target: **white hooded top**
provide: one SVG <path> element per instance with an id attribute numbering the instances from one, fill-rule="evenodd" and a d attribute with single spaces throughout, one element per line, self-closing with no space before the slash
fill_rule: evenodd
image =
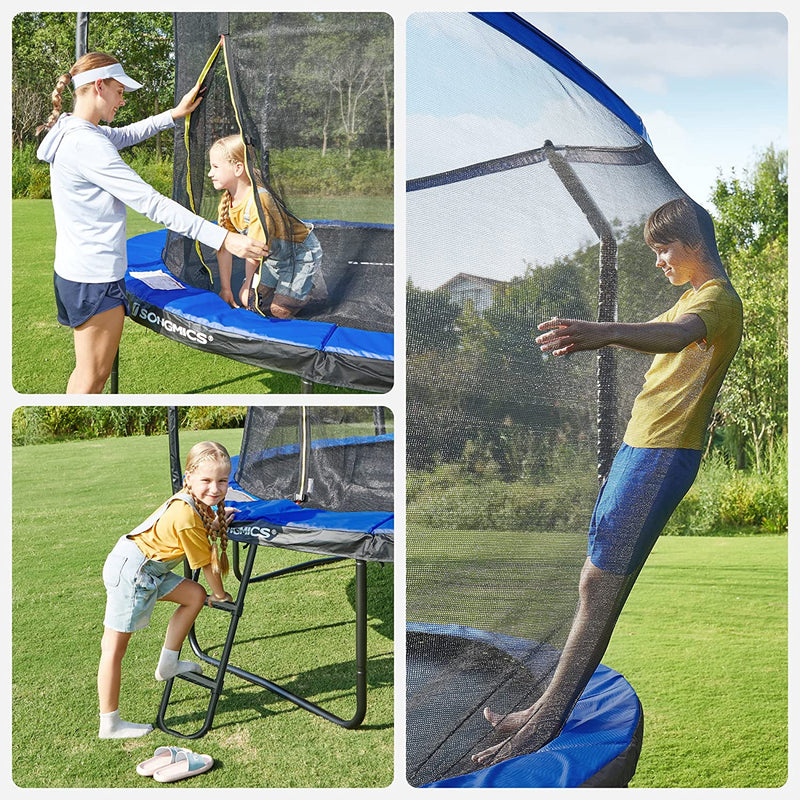
<path id="1" fill-rule="evenodd" d="M 40 144 L 37 153 L 38 158 L 50 164 L 51 190 L 56 227 L 55 272 L 64 279 L 86 283 L 103 283 L 124 278 L 127 266 L 126 247 L 126 205 L 171 230 L 219 250 L 228 230 L 192 213 L 179 204 L 159 193 L 137 175 L 120 157 L 118 150 L 145 140 L 157 132 L 175 126 L 170 110 L 160 114 L 124 127 L 97 126 L 71 114 L 62 114 Z"/>

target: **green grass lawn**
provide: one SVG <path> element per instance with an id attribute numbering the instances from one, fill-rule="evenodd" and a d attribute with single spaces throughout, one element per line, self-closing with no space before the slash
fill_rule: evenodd
<path id="1" fill-rule="evenodd" d="M 788 693 L 787 536 L 760 535 L 749 537 L 661 537 L 634 587 L 619 621 L 603 663 L 622 672 L 636 690 L 644 709 L 644 745 L 633 787 L 780 787 L 788 778 Z"/>
<path id="2" fill-rule="evenodd" d="M 71 330 L 58 324 L 52 283 L 55 236 L 52 205 L 49 200 L 19 200 L 12 200 L 12 381 L 14 389 L 23 394 L 62 393 L 75 363 Z M 238 393 L 242 394 L 297 393 L 301 391 L 301 380 L 294 375 L 261 369 L 217 355 L 202 352 L 160 336 L 126 319 L 120 350 L 119 393 L 146 394 Z M 316 215 L 373 222 L 390 222 L 392 218 L 392 199 L 328 198 L 306 209 L 300 200 L 296 212 L 302 216 Z M 128 235 L 132 236 L 159 228 L 137 213 L 128 211 Z M 349 391 L 332 387 L 319 387 L 319 391 L 345 393 Z"/>
<path id="3" fill-rule="evenodd" d="M 161 745 L 176 744 L 213 755 L 217 764 L 212 771 L 191 780 L 191 787 L 384 787 L 393 777 L 393 571 L 391 565 L 368 564 L 368 702 L 365 723 L 350 732 L 292 705 L 264 689 L 229 675 L 212 730 L 202 740 L 179 740 L 158 730 L 138 740 L 98 740 L 96 679 L 105 595 L 101 574 L 104 559 L 118 537 L 131 529 L 171 493 L 166 436 L 80 441 L 22 447 L 13 449 L 12 776 L 19 787 L 146 787 L 158 784 L 137 775 L 134 766 Z M 230 662 L 269 678 L 344 717 L 354 710 L 354 572 L 351 560 L 251 586 Z M 148 628 L 133 635 L 123 666 L 122 715 L 134 721 L 154 721 L 163 686 L 152 677 L 172 607 L 160 602 Z M 178 682 L 167 721 L 188 732 L 201 726 L 209 693 L 184 682 Z M 222 643 L 227 614 L 203 610 L 197 624 L 202 643 L 216 647 Z M 196 440 L 216 439 L 238 453 L 241 430 L 181 433 L 182 456 Z M 255 564 L 258 572 L 303 560 L 303 554 L 262 547 Z M 230 574 L 225 586 L 234 593 L 239 583 Z"/>

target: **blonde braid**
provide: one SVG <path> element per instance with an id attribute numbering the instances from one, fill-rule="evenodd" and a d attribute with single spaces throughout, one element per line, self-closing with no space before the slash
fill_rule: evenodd
<path id="1" fill-rule="evenodd" d="M 191 448 L 187 457 L 183 486 L 184 491 L 192 496 L 211 544 L 211 567 L 213 572 L 224 576 L 228 574 L 229 564 L 227 553 L 227 522 L 224 498 L 218 502 L 216 516 L 211 508 L 193 495 L 189 489 L 188 476 L 202 462 L 209 459 L 225 463 L 230 470 L 230 457 L 226 449 L 217 442 L 200 442 Z M 216 541 L 219 537 L 219 547 Z M 222 551 L 220 556 L 218 549 Z"/>
<path id="2" fill-rule="evenodd" d="M 218 223 L 220 226 L 233 231 L 234 227 L 230 219 L 230 210 L 232 203 L 232 197 L 229 191 L 225 190 L 222 194 L 218 208 Z"/>
<path id="3" fill-rule="evenodd" d="M 217 516 L 220 548 L 221 552 L 219 559 L 219 563 L 220 571 L 223 576 L 227 575 L 229 571 L 229 561 L 227 553 L 227 549 L 228 539 L 227 535 L 228 525 L 224 499 L 217 504 Z"/>
<path id="4" fill-rule="evenodd" d="M 69 72 L 61 74 L 57 80 L 55 88 L 51 94 L 51 99 L 53 108 L 48 118 L 45 123 L 37 127 L 36 131 L 37 135 L 44 131 L 49 131 L 58 119 L 62 111 L 63 101 L 62 94 L 64 89 L 68 86 L 72 79 L 72 75 Z"/>

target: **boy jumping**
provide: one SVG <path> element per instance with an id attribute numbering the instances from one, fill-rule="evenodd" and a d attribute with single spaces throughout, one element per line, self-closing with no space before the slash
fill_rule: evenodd
<path id="1" fill-rule="evenodd" d="M 581 571 L 578 608 L 553 677 L 538 702 L 526 709 L 506 714 L 484 708 L 484 715 L 494 729 L 493 742 L 500 741 L 471 756 L 481 767 L 537 750 L 557 736 L 593 672 L 599 664 L 627 595 L 662 529 L 698 474 L 705 433 L 719 389 L 742 336 L 742 305 L 719 259 L 710 215 L 686 197 L 668 202 L 652 213 L 645 226 L 645 241 L 656 255 L 656 265 L 673 286 L 690 285 L 672 308 L 646 323 L 594 322 L 554 318 L 537 326 L 544 333 L 535 340 L 543 352 L 556 356 L 613 345 L 656 354 L 635 402 L 623 441 L 597 499 L 589 530 L 588 556 Z"/>

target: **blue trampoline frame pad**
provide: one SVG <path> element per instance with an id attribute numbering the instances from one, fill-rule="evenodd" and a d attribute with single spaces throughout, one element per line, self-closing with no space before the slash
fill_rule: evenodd
<path id="1" fill-rule="evenodd" d="M 618 767 L 623 771 L 631 768 L 623 765 L 630 752 L 634 752 L 634 764 L 638 756 L 643 718 L 642 706 L 633 688 L 622 675 L 601 663 L 592 676 L 559 735 L 553 740 L 536 752 L 515 757 L 470 773 L 429 783 L 426 787 L 447 788 L 563 788 L 605 785 L 597 782 L 599 776 Z M 520 659 L 532 650 L 530 642 L 521 638 L 482 631 L 457 625 L 437 625 L 408 622 L 408 632 L 426 633 L 484 642 Z"/>
<path id="2" fill-rule="evenodd" d="M 371 391 L 387 391 L 393 384 L 394 336 L 390 333 L 349 328 L 326 322 L 300 319 L 283 320 L 262 316 L 242 308 L 232 308 L 213 291 L 193 288 L 174 276 L 163 263 L 162 253 L 166 243 L 167 230 L 158 230 L 133 237 L 127 241 L 128 266 L 125 279 L 132 320 L 173 340 L 204 351 L 222 355 L 255 366 L 296 374 L 313 382 Z"/>
<path id="3" fill-rule="evenodd" d="M 228 539 L 242 543 L 276 547 L 326 556 L 342 557 L 368 561 L 393 562 L 394 524 L 394 513 L 385 511 L 333 511 L 303 507 L 292 501 L 284 499 L 260 499 L 243 490 L 234 478 L 238 465 L 238 456 L 233 456 L 232 467 L 226 506 L 237 509 L 228 533 Z"/>

